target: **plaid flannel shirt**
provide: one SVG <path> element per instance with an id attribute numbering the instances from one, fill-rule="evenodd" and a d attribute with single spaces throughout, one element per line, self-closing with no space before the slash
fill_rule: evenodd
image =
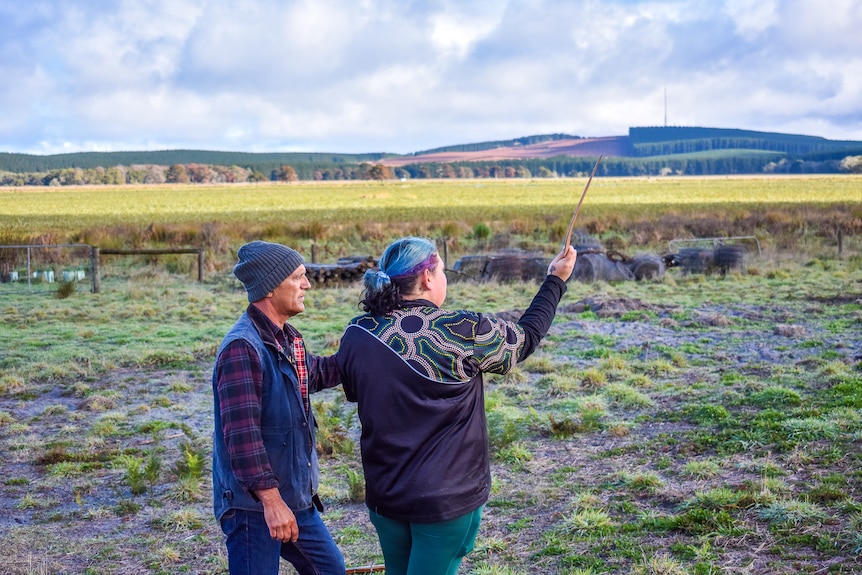
<path id="1" fill-rule="evenodd" d="M 278 481 L 272 471 L 261 435 L 261 406 L 263 373 L 259 358 L 251 345 L 242 340 L 236 340 L 224 348 L 217 361 L 217 366 L 220 376 L 217 388 L 225 440 L 231 461 L 231 468 L 238 481 L 250 491 L 257 491 L 278 486 Z M 249 305 L 247 312 L 258 329 L 263 339 L 281 352 L 296 368 L 307 416 L 310 410 L 308 395 L 318 390 L 335 386 L 340 383 L 340 375 L 336 355 L 324 357 L 307 354 L 300 332 L 289 324 L 285 324 L 283 329 L 273 323 L 254 306 Z"/>

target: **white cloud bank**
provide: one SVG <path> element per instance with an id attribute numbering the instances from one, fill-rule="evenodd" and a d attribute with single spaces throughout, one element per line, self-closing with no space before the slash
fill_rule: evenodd
<path id="1" fill-rule="evenodd" d="M 540 0 L 156 0 L 105 2 L 98 0 L 0 0 L 0 151 L 42 153 L 99 150 L 205 149 L 238 151 L 411 152 L 437 146 L 560 132 L 583 136 L 622 135 L 631 126 L 663 125 L 679 125 L 735 128 L 814 135 L 834 139 L 862 140 L 862 3 L 855 0 Z"/>

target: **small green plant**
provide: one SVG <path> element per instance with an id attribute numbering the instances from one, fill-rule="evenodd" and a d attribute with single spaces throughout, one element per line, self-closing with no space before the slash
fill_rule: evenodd
<path id="1" fill-rule="evenodd" d="M 364 476 L 362 472 L 351 469 L 347 469 L 348 493 L 348 499 L 352 502 L 362 502 L 365 498 L 365 485 Z"/>
<path id="2" fill-rule="evenodd" d="M 674 366 L 670 361 L 663 359 L 656 359 L 645 363 L 642 369 L 648 376 L 656 377 L 669 374 L 674 371 Z"/>
<path id="3" fill-rule="evenodd" d="M 56 297 L 59 299 L 65 299 L 71 297 L 76 292 L 77 282 L 76 280 L 61 280 L 58 285 L 56 292 Z"/>
<path id="4" fill-rule="evenodd" d="M 634 374 L 626 380 L 626 383 L 634 387 L 639 388 L 649 388 L 653 387 L 654 383 L 647 374 Z"/>
<path id="5" fill-rule="evenodd" d="M 174 566 L 180 562 L 182 558 L 181 554 L 173 545 L 165 545 L 158 549 L 153 555 L 150 560 L 151 566 L 160 568 L 161 572 L 168 572 L 174 570 L 169 566 Z"/>
<path id="6" fill-rule="evenodd" d="M 470 571 L 471 575 L 522 575 L 521 572 L 507 566 L 485 564 L 481 564 Z M 477 548 L 477 551 L 485 550 L 484 543 L 481 549 Z"/>
<path id="7" fill-rule="evenodd" d="M 0 410 L 0 427 L 4 426 L 15 421 L 14 417 L 9 412 Z"/>
<path id="8" fill-rule="evenodd" d="M 155 452 L 151 452 L 148 457 L 144 465 L 143 472 L 144 476 L 150 485 L 151 488 L 155 486 L 158 481 L 162 466 L 162 462 L 159 456 Z"/>
<path id="9" fill-rule="evenodd" d="M 629 369 L 623 356 L 616 354 L 605 356 L 601 361 L 599 365 L 600 369 L 606 372 L 612 372 L 616 373 L 625 372 Z"/>
<path id="10" fill-rule="evenodd" d="M 609 534 L 613 531 L 614 525 L 612 520 L 606 511 L 599 509 L 587 509 L 577 509 L 572 514 L 565 517 L 563 527 L 565 532 L 580 536 L 595 537 Z"/>
<path id="11" fill-rule="evenodd" d="M 37 499 L 33 494 L 28 492 L 16 503 L 16 508 L 24 510 L 25 509 L 37 509 L 43 506 L 45 503 Z"/>
<path id="12" fill-rule="evenodd" d="M 479 244 L 483 244 L 489 238 L 491 234 L 491 230 L 489 226 L 485 223 L 479 222 L 474 225 L 473 230 L 473 235 Z"/>
<path id="13" fill-rule="evenodd" d="M 67 461 L 63 461 L 56 463 L 49 466 L 49 474 L 51 477 L 64 478 L 69 478 L 82 474 L 86 468 L 86 466 L 83 462 Z"/>
<path id="14" fill-rule="evenodd" d="M 317 451 L 320 456 L 328 456 L 353 453 L 355 449 L 355 442 L 350 436 L 349 431 L 355 415 L 355 409 L 347 413 L 346 409 L 347 403 L 343 401 L 337 402 L 315 402 L 315 419 L 318 425 L 317 437 Z"/>
<path id="15" fill-rule="evenodd" d="M 179 443 L 180 453 L 180 457 L 175 464 L 173 470 L 177 477 L 181 479 L 186 478 L 197 480 L 201 480 L 203 473 L 206 458 L 204 448 L 197 446 L 192 441 L 183 441 Z"/>
<path id="16" fill-rule="evenodd" d="M 568 438 L 583 430 L 584 428 L 578 421 L 573 418 L 562 415 L 549 414 L 547 415 L 551 436 L 555 438 Z"/>
<path id="17" fill-rule="evenodd" d="M 603 425 L 602 420 L 607 414 L 605 406 L 601 403 L 591 401 L 587 401 L 580 407 L 580 431 L 594 431 L 602 429 Z"/>
<path id="18" fill-rule="evenodd" d="M 124 517 L 136 514 L 143 508 L 141 504 L 131 500 L 120 500 L 113 508 L 114 513 L 119 517 Z"/>
<path id="19" fill-rule="evenodd" d="M 616 404 L 625 409 L 636 409 L 654 406 L 653 400 L 648 396 L 642 392 L 626 384 L 619 383 L 615 383 L 607 386 L 604 390 L 604 394 L 612 400 Z"/>
<path id="20" fill-rule="evenodd" d="M 147 485 L 146 478 L 144 471 L 144 464 L 143 460 L 137 457 L 129 456 L 122 457 L 125 469 L 123 477 L 133 495 L 140 495 L 146 492 Z"/>
<path id="21" fill-rule="evenodd" d="M 532 454 L 526 446 L 520 442 L 515 442 L 499 450 L 496 455 L 497 459 L 505 463 L 512 465 L 517 465 L 532 459 Z"/>
<path id="22" fill-rule="evenodd" d="M 736 491 L 727 487 L 717 487 L 706 491 L 698 492 L 691 498 L 682 504 L 682 508 L 686 509 L 691 508 L 716 509 L 734 509 L 738 507 L 740 502 L 744 498 L 744 493 Z"/>
<path id="23" fill-rule="evenodd" d="M 840 432 L 838 426 L 833 422 L 821 417 L 809 417 L 805 418 L 794 418 L 788 419 L 782 422 L 782 427 L 789 439 L 800 441 L 806 441 L 829 440 L 837 438 Z"/>
<path id="24" fill-rule="evenodd" d="M 501 406 L 486 414 L 487 420 L 489 440 L 489 444 L 492 452 L 498 452 L 518 440 L 522 438 L 524 430 L 521 420 L 523 418 L 516 408 Z"/>
<path id="25" fill-rule="evenodd" d="M 192 441 L 184 441 L 179 443 L 180 451 L 180 457 L 173 466 L 173 471 L 177 478 L 177 481 L 173 488 L 173 498 L 179 501 L 197 501 L 201 496 L 201 484 L 205 461 L 205 453 L 203 448 L 195 445 Z"/>
<path id="26" fill-rule="evenodd" d="M 523 363 L 519 364 L 523 370 L 530 373 L 547 374 L 556 372 L 558 368 L 551 359 L 550 357 L 536 354 L 534 354 Z"/>
<path id="27" fill-rule="evenodd" d="M 604 387 L 607 383 L 607 377 L 605 373 L 596 369 L 591 368 L 584 371 L 581 375 L 581 385 L 589 390 L 595 390 Z"/>
<path id="28" fill-rule="evenodd" d="M 758 511 L 758 517 L 771 524 L 779 526 L 798 526 L 802 525 L 811 526 L 820 525 L 827 517 L 823 508 L 811 502 L 794 499 L 788 499 L 774 502 Z"/>
<path id="29" fill-rule="evenodd" d="M 838 535 L 838 541 L 841 548 L 845 551 L 858 556 L 862 553 L 862 512 L 856 512 L 850 516 L 846 524 Z"/>
<path id="30" fill-rule="evenodd" d="M 719 472 L 721 468 L 719 464 L 713 460 L 694 460 L 685 463 L 680 471 L 681 475 L 697 479 L 707 479 L 716 476 Z"/>
<path id="31" fill-rule="evenodd" d="M 716 533 L 731 534 L 737 532 L 736 522 L 727 510 L 714 510 L 695 507 L 685 511 L 681 514 L 674 517 L 671 524 L 673 528 L 690 534 L 699 534 Z"/>
<path id="32" fill-rule="evenodd" d="M 197 530 L 203 528 L 205 524 L 205 519 L 197 510 L 185 508 L 164 515 L 160 515 L 151 521 L 152 526 L 163 531 L 170 532 L 179 532 Z"/>
<path id="33" fill-rule="evenodd" d="M 689 575 L 689 571 L 683 564 L 667 554 L 660 554 L 642 558 L 642 562 L 634 567 L 632 571 L 632 575 Z"/>
<path id="34" fill-rule="evenodd" d="M 779 386 L 771 386 L 760 391 L 752 395 L 751 402 L 755 405 L 762 407 L 769 407 L 778 409 L 800 405 L 802 401 L 800 394 L 795 391 Z"/>
<path id="35" fill-rule="evenodd" d="M 724 407 L 720 405 L 708 404 L 700 404 L 685 408 L 684 412 L 688 419 L 694 423 L 703 424 L 715 424 L 723 422 L 730 417 L 729 411 Z"/>
<path id="36" fill-rule="evenodd" d="M 336 534 L 337 542 L 342 545 L 354 544 L 363 540 L 364 534 L 363 530 L 359 527 L 354 525 L 351 525 L 338 530 Z"/>
<path id="37" fill-rule="evenodd" d="M 549 374 L 541 376 L 535 383 L 535 386 L 539 389 L 545 390 L 547 397 L 570 397 L 577 389 L 577 382 L 571 377 L 559 374 Z"/>
<path id="38" fill-rule="evenodd" d="M 663 485 L 663 481 L 655 473 L 636 473 L 622 472 L 617 475 L 617 479 L 625 488 L 641 492 L 647 492 L 651 493 L 656 491 Z"/>

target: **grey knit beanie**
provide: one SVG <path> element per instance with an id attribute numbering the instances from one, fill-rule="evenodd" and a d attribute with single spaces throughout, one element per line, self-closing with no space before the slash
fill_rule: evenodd
<path id="1" fill-rule="evenodd" d="M 296 251 L 284 245 L 262 241 L 253 241 L 240 247 L 238 251 L 239 260 L 233 270 L 235 275 L 243 284 L 248 293 L 248 302 L 255 302 L 263 298 L 296 270 L 304 261 L 301 255 Z"/>

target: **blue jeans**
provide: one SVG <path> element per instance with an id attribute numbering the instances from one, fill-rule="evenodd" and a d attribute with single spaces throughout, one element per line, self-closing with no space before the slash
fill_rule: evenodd
<path id="1" fill-rule="evenodd" d="M 299 537 L 296 542 L 281 543 L 271 537 L 262 512 L 255 512 L 231 509 L 221 518 L 221 527 L 226 536 L 229 570 L 231 575 L 279 575 L 279 557 L 291 563 L 300 575 L 344 575 L 346 570 L 343 557 L 317 511 L 314 507 L 307 510 L 294 511 L 299 530 Z"/>
<path id="2" fill-rule="evenodd" d="M 386 575 L 456 575 L 464 557 L 472 550 L 480 525 L 483 505 L 474 511 L 447 521 L 432 523 L 411 523 L 396 520 L 382 516 L 369 509 L 370 518 L 376 529 L 384 557 Z"/>

